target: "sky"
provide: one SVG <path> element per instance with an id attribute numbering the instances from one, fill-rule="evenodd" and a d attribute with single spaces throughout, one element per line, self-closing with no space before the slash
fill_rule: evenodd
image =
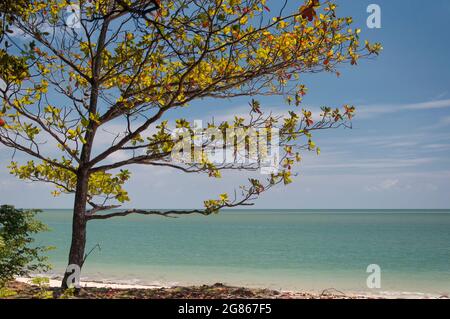
<path id="1" fill-rule="evenodd" d="M 322 151 L 320 155 L 306 153 L 294 182 L 287 186 L 279 186 L 264 194 L 255 203 L 254 208 L 331 209 L 395 209 L 450 208 L 450 32 L 450 0 L 425 1 L 413 0 L 337 0 L 339 16 L 353 16 L 356 27 L 362 28 L 361 38 L 381 42 L 384 48 L 382 54 L 374 59 L 360 61 L 358 66 L 342 66 L 340 78 L 330 74 L 306 75 L 299 80 L 309 88 L 303 103 L 305 107 L 355 105 L 357 110 L 352 129 L 325 131 L 314 139 Z M 196 174 L 184 174 L 168 168 L 131 167 L 132 177 L 126 186 L 132 200 L 123 207 L 144 208 L 187 208 L 202 207 L 203 200 L 217 197 L 219 193 L 231 192 L 241 184 L 246 184 L 247 175 L 240 173 L 227 173 L 219 180 Z M 20 181 L 8 173 L 7 166 L 11 158 L 11 152 L 0 145 L 0 202 L 26 208 L 72 208 L 73 196 L 65 195 L 56 198 L 51 195 L 52 185 Z M 247 112 L 248 97 L 228 101 L 206 100 L 195 103 L 180 113 L 169 114 L 174 118 L 181 114 L 190 119 L 208 119 Z M 381 6 L 381 29 L 370 29 L 366 26 L 367 8 L 372 2 Z M 259 97 L 264 110 L 281 111 L 288 109 L 282 99 L 273 97 Z M 267 0 L 269 7 L 275 9 L 279 6 L 279 1 Z M 298 6 L 299 2 L 290 0 L 289 6 Z"/>

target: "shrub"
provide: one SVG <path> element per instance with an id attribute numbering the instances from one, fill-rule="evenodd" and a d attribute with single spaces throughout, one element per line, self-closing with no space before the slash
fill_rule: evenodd
<path id="1" fill-rule="evenodd" d="M 51 247 L 39 246 L 33 245 L 34 241 L 33 235 L 48 230 L 47 226 L 34 218 L 39 210 L 20 210 L 8 205 L 2 205 L 0 208 L 0 287 L 4 286 L 6 282 L 12 280 L 17 276 L 25 276 L 32 272 L 48 271 L 50 268 L 48 261 L 48 257 L 44 255 Z"/>

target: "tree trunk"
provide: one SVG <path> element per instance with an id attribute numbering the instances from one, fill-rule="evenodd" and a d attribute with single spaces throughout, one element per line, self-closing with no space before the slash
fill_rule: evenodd
<path id="1" fill-rule="evenodd" d="M 78 266 L 81 271 L 84 262 L 86 239 L 86 209 L 88 189 L 88 175 L 86 171 L 80 171 L 77 175 L 77 183 L 75 195 L 72 228 L 72 237 L 68 263 L 70 265 Z M 66 270 L 61 286 L 64 290 L 68 288 L 68 277 L 73 273 L 71 269 L 68 273 Z"/>
<path id="2" fill-rule="evenodd" d="M 85 142 L 83 145 L 80 156 L 80 165 L 77 174 L 77 181 L 74 206 L 72 230 L 72 238 L 69 256 L 69 265 L 78 266 L 80 271 L 83 265 L 85 256 L 86 234 L 86 208 L 88 196 L 89 168 L 85 165 L 89 165 L 90 157 L 94 139 L 98 124 L 94 121 L 90 121 L 85 134 Z M 102 65 L 102 60 L 101 56 L 104 49 L 106 36 L 110 19 L 106 18 L 103 23 L 98 40 L 97 47 L 92 67 L 92 82 L 90 98 L 88 110 L 90 114 L 97 114 L 97 109 L 98 99 L 100 83 L 99 78 Z M 68 284 L 67 280 L 74 270 L 66 271 L 62 283 L 62 288 L 67 288 Z"/>

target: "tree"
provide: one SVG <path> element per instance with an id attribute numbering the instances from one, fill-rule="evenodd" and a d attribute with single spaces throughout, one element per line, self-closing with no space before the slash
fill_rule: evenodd
<path id="1" fill-rule="evenodd" d="M 39 212 L 35 210 L 17 210 L 12 206 L 2 205 L 0 208 L 0 288 L 9 281 L 14 279 L 14 277 L 27 275 L 31 272 L 43 271 L 47 271 L 50 267 L 47 261 L 47 257 L 43 255 L 50 248 L 42 246 L 33 246 L 34 240 L 33 235 L 40 232 L 49 230 L 45 224 L 35 219 L 35 215 Z"/>
<path id="2" fill-rule="evenodd" d="M 5 33 L 8 44 L 0 53 L 0 75 L 4 82 L 1 92 L 3 105 L 0 115 L 0 143 L 35 159 L 23 164 L 13 161 L 10 166 L 11 173 L 22 179 L 52 183 L 56 186 L 54 196 L 64 193 L 74 194 L 73 224 L 69 263 L 82 267 L 85 257 L 86 227 L 87 221 L 136 214 L 169 216 L 187 214 L 209 215 L 224 207 L 251 205 L 256 196 L 278 184 L 291 182 L 293 163 L 301 159 L 300 150 L 320 151 L 312 140 L 312 133 L 318 130 L 350 125 L 355 108 L 346 104 L 343 108 L 322 107 L 319 119 L 314 118 L 312 112 L 300 106 L 307 89 L 299 81 L 304 73 L 331 72 L 338 74 L 337 67 L 344 63 L 356 64 L 359 58 L 379 53 L 380 44 L 360 43 L 359 30 L 350 28 L 353 19 L 337 17 L 335 4 L 330 1 L 311 0 L 292 12 L 286 12 L 285 5 L 275 12 L 268 7 L 265 0 L 175 0 L 171 1 L 141 0 L 108 0 L 80 1 L 78 6 L 62 0 L 29 1 L 24 10 L 9 12 L 16 36 Z M 251 178 L 247 186 L 241 186 L 231 199 L 228 194 L 221 194 L 218 199 L 205 200 L 203 209 L 176 211 L 120 210 L 104 212 L 129 200 L 124 184 L 130 177 L 130 172 L 124 167 L 137 164 L 173 168 L 185 173 L 202 172 L 218 179 L 222 170 L 235 169 L 252 171 L 261 168 L 264 156 L 256 160 L 218 163 L 211 160 L 211 147 L 235 150 L 240 145 L 245 158 L 250 158 L 255 145 L 262 146 L 263 129 L 267 132 L 266 141 L 274 141 L 276 132 L 282 152 L 278 159 L 281 167 L 261 180 Z M 199 128 L 182 118 L 171 124 L 165 118 L 169 111 L 187 106 L 193 101 L 201 99 L 227 99 L 240 96 L 251 97 L 248 117 L 218 123 L 210 122 L 206 128 Z M 256 97 L 263 95 L 282 95 L 293 110 L 283 117 L 264 113 Z M 108 147 L 94 149 L 94 141 L 100 130 L 113 122 L 122 125 L 122 129 L 111 136 Z M 185 142 L 194 140 L 200 131 L 202 135 L 201 143 L 185 147 Z M 112 156 L 120 152 L 128 158 L 114 162 Z M 175 157 L 185 152 L 189 155 L 182 160 L 174 161 Z M 65 15 L 69 4 L 72 11 Z M 226 135 L 222 140 L 217 132 Z"/>
<path id="3" fill-rule="evenodd" d="M 23 10 L 25 10 L 29 4 L 29 0 L 3 0 L 0 4 L 0 42 L 3 38 L 5 33 L 13 33 L 10 27 L 16 16 L 21 14 Z"/>

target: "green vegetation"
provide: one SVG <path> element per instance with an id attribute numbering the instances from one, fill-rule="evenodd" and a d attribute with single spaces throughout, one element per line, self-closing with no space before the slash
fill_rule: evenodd
<path id="1" fill-rule="evenodd" d="M 84 263 L 88 221 L 136 214 L 165 216 L 195 214 L 210 215 L 224 208 L 252 205 L 258 197 L 278 184 L 291 184 L 294 164 L 301 161 L 302 153 L 310 151 L 320 154 L 320 150 L 313 140 L 317 131 L 350 126 L 356 108 L 346 104 L 322 107 L 317 119 L 302 103 L 307 91 L 302 76 L 313 73 L 330 73 L 340 77 L 339 67 L 347 64 L 356 65 L 360 59 L 378 55 L 382 49 L 381 44 L 362 41 L 351 17 L 339 17 L 334 1 L 303 0 L 296 9 L 283 9 L 275 14 L 264 0 L 239 0 L 207 1 L 179 0 L 112 1 L 108 0 L 81 1 L 76 11 L 65 0 L 7 0 L 0 8 L 0 46 L 0 82 L 4 88 L 0 88 L 0 144 L 30 158 L 24 162 L 11 161 L 9 171 L 20 179 L 54 184 L 53 195 L 74 194 L 72 237 L 68 263 L 82 268 Z M 258 179 L 245 177 L 235 188 L 234 196 L 224 193 L 204 200 L 202 209 L 169 211 L 128 209 L 105 213 L 131 199 L 124 185 L 131 177 L 130 165 L 147 165 L 177 170 L 181 173 L 203 173 L 212 178 L 220 178 L 222 171 L 236 170 L 252 172 L 261 168 L 267 157 L 267 150 L 259 152 L 257 161 L 253 160 L 258 139 L 248 138 L 258 129 L 270 138 L 274 129 L 279 132 L 277 164 L 280 169 Z M 249 118 L 235 115 L 233 119 L 216 123 L 212 118 L 201 130 L 184 118 L 172 119 L 173 111 L 205 99 L 218 100 L 249 97 Z M 226 136 L 227 130 L 232 133 L 225 138 L 224 151 L 235 151 L 235 141 L 242 140 L 245 160 L 215 161 L 210 151 L 221 135 Z M 276 116 L 264 109 L 256 99 L 261 96 L 282 96 L 287 110 L 284 115 Z M 183 160 L 173 161 L 184 153 L 182 144 L 200 131 L 206 140 Z M 100 131 L 109 132 L 111 125 L 119 125 L 102 146 L 97 143 Z M 66 271 L 62 286 L 67 289 L 66 279 L 72 274 Z M 27 35 L 19 41 L 13 37 L 14 33 Z M 184 140 L 174 133 L 181 130 L 186 133 Z M 69 19 L 66 13 L 70 7 L 73 12 Z M 53 145 L 46 149 L 41 145 Z"/>
<path id="2" fill-rule="evenodd" d="M 31 272 L 37 272 L 46 271 L 50 269 L 48 258 L 43 254 L 52 248 L 50 247 L 39 246 L 33 245 L 34 241 L 33 235 L 48 230 L 47 226 L 34 218 L 39 211 L 35 210 L 22 210 L 16 209 L 12 206 L 4 205 L 0 207 L 0 289 L 3 288 L 7 282 L 12 280 L 17 276 L 23 276 L 27 275 Z M 0 290 L 0 296 L 8 292 Z"/>

